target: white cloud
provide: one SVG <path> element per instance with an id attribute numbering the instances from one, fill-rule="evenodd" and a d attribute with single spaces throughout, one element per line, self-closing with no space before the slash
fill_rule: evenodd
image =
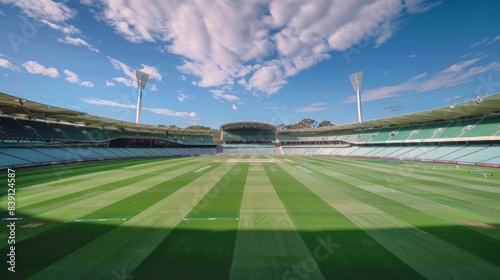
<path id="1" fill-rule="evenodd" d="M 180 102 L 184 102 L 188 96 L 181 93 L 179 93 L 177 97 L 177 98 L 179 101 Z"/>
<path id="2" fill-rule="evenodd" d="M 73 72 L 66 69 L 63 72 L 68 76 L 65 79 L 65 80 L 70 82 L 71 83 L 79 83 L 80 81 L 79 77 Z"/>
<path id="3" fill-rule="evenodd" d="M 187 100 L 193 100 L 195 99 L 194 96 L 190 96 L 181 92 L 178 92 L 177 97 L 177 98 L 179 101 L 180 102 L 185 102 Z"/>
<path id="4" fill-rule="evenodd" d="M 116 77 L 112 79 L 123 84 L 129 87 L 136 87 L 136 76 L 134 71 L 131 67 L 124 63 L 118 60 L 108 56 L 108 58 L 115 69 L 123 72 L 128 78 L 122 77 Z M 149 79 L 155 79 L 161 82 L 162 77 L 159 73 L 156 67 L 141 64 L 142 68 L 138 70 L 149 74 Z"/>
<path id="5" fill-rule="evenodd" d="M 112 79 L 117 82 L 122 83 L 126 86 L 129 87 L 135 87 L 136 85 L 136 84 L 133 80 L 127 79 L 123 77 L 117 77 Z"/>
<path id="6" fill-rule="evenodd" d="M 497 36 L 487 43 L 486 42 L 486 46 L 487 46 L 499 40 L 500 40 L 500 35 L 497 35 Z"/>
<path id="7" fill-rule="evenodd" d="M 471 48 L 477 47 L 478 46 L 483 45 L 487 46 L 494 43 L 499 40 L 500 40 L 500 35 L 498 35 L 493 38 L 494 39 L 489 40 L 488 38 L 484 38 L 481 40 L 472 44 L 470 47 Z"/>
<path id="8" fill-rule="evenodd" d="M 136 105 L 129 104 L 125 104 L 109 100 L 102 99 L 98 98 L 83 98 L 82 101 L 89 104 L 93 105 L 104 106 L 118 107 L 123 108 L 136 109 Z"/>
<path id="9" fill-rule="evenodd" d="M 325 106 L 329 104 L 325 102 L 317 102 L 305 107 L 294 109 L 295 112 L 299 113 L 314 112 L 328 110 L 328 108 L 329 107 Z"/>
<path id="10" fill-rule="evenodd" d="M 9 61 L 5 59 L 0 58 L 0 67 L 8 69 L 15 72 L 19 72 L 20 70 L 20 68 L 14 65 Z"/>
<path id="11" fill-rule="evenodd" d="M 151 91 L 156 92 L 158 91 L 158 89 L 156 85 L 152 85 L 150 88 Z"/>
<path id="12" fill-rule="evenodd" d="M 79 34 L 81 31 L 77 28 L 71 25 L 66 24 L 62 23 L 63 24 L 58 24 L 45 20 L 41 20 L 39 21 L 45 24 L 51 28 L 58 31 L 62 32 L 67 35 L 74 34 Z"/>
<path id="13" fill-rule="evenodd" d="M 440 5 L 443 1 L 435 1 L 431 3 L 428 3 L 424 0 L 405 0 L 405 4 L 407 11 L 411 14 L 419 14 L 427 11 L 431 9 L 436 6 Z"/>
<path id="14" fill-rule="evenodd" d="M 93 83 L 92 83 L 89 81 L 84 81 L 79 84 L 82 86 L 91 88 L 94 87 Z"/>
<path id="15" fill-rule="evenodd" d="M 418 56 L 414 53 L 413 53 L 409 55 L 409 58 L 414 58 Z"/>
<path id="16" fill-rule="evenodd" d="M 432 76 L 427 78 L 427 72 L 414 77 L 400 84 L 391 86 L 386 86 L 370 90 L 367 90 L 362 93 L 362 101 L 371 101 L 389 98 L 403 94 L 406 92 L 426 92 L 441 88 L 449 88 L 454 86 L 472 81 L 476 75 L 489 71 L 500 71 L 500 61 L 495 61 L 488 64 L 477 66 L 475 65 L 483 58 L 476 58 L 468 60 L 464 60 L 452 65 L 447 68 L 437 72 Z M 345 99 L 344 103 L 356 103 L 356 95 L 352 95 Z"/>
<path id="17" fill-rule="evenodd" d="M 144 67 L 140 69 L 139 70 L 145 73 L 149 74 L 149 78 L 151 79 L 155 79 L 159 81 L 163 80 L 162 79 L 162 77 L 159 73 L 156 67 L 146 65 L 142 64 L 140 64 Z"/>
<path id="18" fill-rule="evenodd" d="M 63 3 L 50 0 L 25 0 L 21 1 L 13 0 L 0 0 L 0 3 L 5 4 L 9 4 L 18 7 L 24 15 L 48 26 L 53 29 L 60 31 L 66 34 L 75 34 L 80 32 L 80 30 L 73 26 L 66 23 L 66 21 L 74 17 L 78 13 Z"/>
<path id="19" fill-rule="evenodd" d="M 195 120 L 198 119 L 197 113 L 193 112 L 182 112 L 174 111 L 169 109 L 161 108 L 143 108 L 143 110 L 151 111 L 153 113 L 170 117 L 177 117 Z M 114 101 L 97 98 L 83 98 L 82 101 L 88 104 L 102 106 L 118 107 L 121 108 L 136 109 L 136 105 L 130 104 L 126 104 Z"/>
<path id="20" fill-rule="evenodd" d="M 145 110 L 151 111 L 151 112 L 162 115 L 170 117 L 176 117 L 192 119 L 198 119 L 197 114 L 194 112 L 189 112 L 191 113 L 185 112 L 180 112 L 167 109 L 144 108 L 143 108 Z"/>
<path id="21" fill-rule="evenodd" d="M 238 108 L 234 103 L 231 108 L 233 109 L 231 110 L 237 110 Z"/>
<path id="22" fill-rule="evenodd" d="M 242 100 L 238 97 L 239 96 L 224 93 L 224 91 L 222 90 L 210 90 L 211 94 L 212 92 L 212 97 L 216 99 L 216 100 L 225 101 L 223 100 L 233 102 Z"/>
<path id="23" fill-rule="evenodd" d="M 472 48 L 473 48 L 486 43 L 488 40 L 487 38 L 483 38 L 482 40 L 474 43 L 469 47 Z"/>
<path id="24" fill-rule="evenodd" d="M 448 98 L 444 101 L 446 102 L 450 102 L 449 101 L 462 99 L 465 97 L 462 95 L 457 95 L 452 98 Z"/>
<path id="25" fill-rule="evenodd" d="M 103 20 L 128 41 L 137 43 L 146 42 L 157 43 L 159 49 L 179 56 L 183 62 L 176 68 L 185 75 L 192 75 L 196 79 L 193 83 L 201 87 L 222 87 L 234 84 L 235 80 L 241 85 L 254 92 L 262 92 L 269 95 L 277 92 L 285 85 L 288 78 L 330 57 L 331 51 L 344 51 L 366 40 L 378 47 L 391 38 L 403 23 L 402 17 L 407 14 L 417 14 L 427 11 L 441 2 L 428 4 L 423 1 L 411 0 L 336 1 L 332 0 L 314 1 L 289 1 L 273 0 L 251 1 L 228 1 L 224 0 L 202 1 L 188 0 L 184 1 L 152 2 L 146 5 L 139 1 L 103 0 L 101 9 L 96 9 L 97 16 Z"/>
<path id="26" fill-rule="evenodd" d="M 52 78 L 56 78 L 59 77 L 59 73 L 58 73 L 57 69 L 56 69 L 52 67 L 47 68 L 35 61 L 28 61 L 22 64 L 22 65 L 29 73 L 34 74 L 39 74 L 48 76 Z"/>
<path id="27" fill-rule="evenodd" d="M 69 70 L 66 69 L 63 71 L 66 76 L 65 80 L 71 83 L 77 84 L 86 87 L 94 87 L 94 85 L 89 81 L 84 81 L 82 82 L 78 76 L 78 75 L 73 72 Z"/>
<path id="28" fill-rule="evenodd" d="M 48 20 L 55 22 L 62 22 L 71 18 L 77 13 L 63 3 L 55 2 L 51 0 L 25 0 L 21 1 L 15 0 L 0 0 L 0 3 L 6 4 L 10 4 L 18 7 L 27 16 L 39 20 L 43 19 Z"/>
<path id="29" fill-rule="evenodd" d="M 100 51 L 92 45 L 80 38 L 76 38 L 68 36 L 63 37 L 65 38 L 58 38 L 57 41 L 61 43 L 68 44 L 75 46 L 83 46 L 94 52 L 99 53 Z"/>
<path id="30" fill-rule="evenodd" d="M 111 82 L 107 80 L 106 81 L 106 86 L 109 87 L 115 86 L 115 83 Z"/>

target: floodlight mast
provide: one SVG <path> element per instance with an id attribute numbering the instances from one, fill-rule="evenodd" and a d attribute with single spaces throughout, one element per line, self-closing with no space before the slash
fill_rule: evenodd
<path id="1" fill-rule="evenodd" d="M 142 108 L 142 92 L 145 88 L 149 77 L 149 74 L 143 72 L 138 70 L 135 70 L 137 83 L 137 86 L 139 90 L 138 97 L 136 113 L 136 123 L 140 123 L 141 112 Z"/>
<path id="2" fill-rule="evenodd" d="M 360 92 L 362 84 L 363 77 L 363 73 L 362 71 L 349 75 L 349 78 L 353 87 L 354 91 L 356 91 L 357 95 L 357 99 L 358 117 L 358 121 L 362 123 L 362 118 L 361 99 Z"/>

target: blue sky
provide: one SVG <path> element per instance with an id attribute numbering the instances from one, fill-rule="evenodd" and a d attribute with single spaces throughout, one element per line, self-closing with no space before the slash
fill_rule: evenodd
<path id="1" fill-rule="evenodd" d="M 347 75 L 364 70 L 362 94 L 364 121 L 444 106 L 499 92 L 500 86 L 500 20 L 497 13 L 500 9 L 500 2 L 447 0 L 440 1 L 400 0 L 332 1 L 327 0 L 303 1 L 260 0 L 256 1 L 216 0 L 129 1 L 123 0 L 91 0 L 69 1 L 33 0 L 0 0 L 0 91 L 27 99 L 104 117 L 134 122 L 137 96 L 133 71 L 137 69 L 149 73 L 150 78 L 143 97 L 142 123 L 186 126 L 197 124 L 215 128 L 227 122 L 247 120 L 292 124 L 306 117 L 317 121 L 328 120 L 335 124 L 357 122 L 355 95 Z"/>

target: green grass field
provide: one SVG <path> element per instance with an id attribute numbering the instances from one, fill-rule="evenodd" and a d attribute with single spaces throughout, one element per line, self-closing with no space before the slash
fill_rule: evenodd
<path id="1" fill-rule="evenodd" d="M 6 270 L 9 250 L 7 221 L 1 221 L 0 279 L 294 279 L 500 279 L 500 170 L 484 168 L 427 163 L 316 157 L 247 157 L 204 157 L 128 160 L 21 169 L 16 170 L 16 216 L 25 218 L 15 223 L 15 273 Z M 7 217 L 7 171 L 2 169 L 1 174 L 0 217 Z M 493 173 L 488 179 L 471 171 Z"/>

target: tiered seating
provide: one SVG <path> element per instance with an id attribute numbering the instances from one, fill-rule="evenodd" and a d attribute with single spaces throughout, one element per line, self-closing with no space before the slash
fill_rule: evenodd
<path id="1" fill-rule="evenodd" d="M 420 130 L 423 126 L 424 125 L 410 125 L 412 126 L 400 127 L 397 131 L 397 133 L 389 138 L 390 141 L 402 141 L 407 140 L 412 132 Z"/>
<path id="2" fill-rule="evenodd" d="M 468 120 L 462 120 L 454 121 L 448 126 L 444 129 L 435 135 L 434 136 L 433 138 L 455 138 L 457 137 L 464 132 L 467 127 L 475 125 L 480 119 L 476 118 Z"/>
<path id="3" fill-rule="evenodd" d="M 122 135 L 120 131 L 116 130 L 104 130 L 103 132 L 109 139 L 120 138 L 122 137 Z"/>
<path id="4" fill-rule="evenodd" d="M 441 130 L 447 127 L 450 123 L 451 122 L 443 122 L 439 123 L 434 123 L 426 124 L 416 133 L 410 136 L 409 139 L 429 139 L 431 138 Z"/>
<path id="5" fill-rule="evenodd" d="M 393 128 L 384 128 L 379 131 L 378 134 L 371 139 L 370 143 L 385 143 L 389 138 L 391 133 L 398 130 L 399 129 L 395 128 L 391 127 Z"/>
<path id="6" fill-rule="evenodd" d="M 392 154 L 402 149 L 404 147 L 394 146 L 388 146 L 390 147 L 381 148 L 380 152 L 373 154 L 375 156 L 386 157 L 390 156 L 390 157 L 394 156 Z"/>
<path id="7" fill-rule="evenodd" d="M 500 132 L 500 116 L 497 116 L 493 117 L 485 117 L 470 130 L 461 135 L 461 137 L 470 137 L 489 136 L 493 136 Z"/>
<path id="8" fill-rule="evenodd" d="M 464 147 L 461 149 L 456 150 L 456 151 L 446 155 L 440 158 L 442 160 L 457 160 L 457 159 L 476 152 L 485 148 L 487 146 L 481 145 L 477 146 L 470 146 Z"/>
<path id="9" fill-rule="evenodd" d="M 255 142 L 256 141 L 274 141 L 274 135 L 268 131 L 264 130 L 256 129 L 232 129 L 230 130 L 226 130 L 222 132 L 223 140 L 227 142 L 236 141 L 241 141 L 246 142 L 251 141 Z"/>
<path id="10" fill-rule="evenodd" d="M 344 141 L 349 141 L 352 131 L 338 131 L 337 133 L 337 137 L 333 139 L 346 140 Z"/>
<path id="11" fill-rule="evenodd" d="M 97 154 L 101 155 L 102 157 L 109 158 L 119 158 L 120 156 L 115 153 L 112 152 L 113 149 L 111 148 L 101 148 L 89 147 L 85 149 L 87 149 L 92 151 Z"/>
<path id="12" fill-rule="evenodd" d="M 480 162 L 483 160 L 495 158 L 498 156 L 498 151 L 499 147 L 496 147 L 482 146 L 482 149 L 478 149 L 475 151 L 466 155 L 459 157 L 453 160 L 459 161 L 470 162 Z"/>
<path id="13" fill-rule="evenodd" d="M 224 144 L 223 147 L 223 152 L 221 153 L 228 154 L 243 154 L 264 155 L 274 155 L 278 154 L 278 152 L 276 148 L 273 144 Z M 306 149 L 305 147 L 304 150 Z"/>
<path id="14" fill-rule="evenodd" d="M 358 149 L 360 148 L 357 146 L 353 146 L 351 147 L 339 149 L 335 152 L 335 155 L 348 155 L 353 152 L 357 150 Z"/>
<path id="15" fill-rule="evenodd" d="M 442 146 L 444 147 L 440 147 L 434 150 L 430 153 L 425 153 L 427 154 L 423 155 L 418 156 L 418 158 L 425 159 L 439 159 L 457 151 L 463 148 L 463 146 Z"/>
<path id="16" fill-rule="evenodd" d="M 92 127 L 84 127 L 86 128 L 81 128 L 82 133 L 93 140 L 97 141 L 108 140 L 109 138 L 100 128 Z"/>
<path id="17" fill-rule="evenodd" d="M 426 154 L 431 152 L 438 147 L 434 146 L 416 146 L 418 147 L 412 146 L 408 146 L 410 147 L 404 147 L 390 155 L 391 157 L 412 158 L 418 158 L 418 157 Z"/>
<path id="18" fill-rule="evenodd" d="M 365 142 L 365 143 L 370 141 L 374 136 L 373 135 L 378 133 L 379 130 L 377 129 L 367 129 L 369 130 L 365 130 L 362 135 L 358 140 L 358 142 Z"/>
<path id="19" fill-rule="evenodd" d="M 68 139 L 85 141 L 89 141 L 89 138 L 82 133 L 80 129 L 73 125 L 56 123 L 50 123 L 50 127 L 51 126 L 57 131 L 58 129 L 63 132 Z"/>
<path id="20" fill-rule="evenodd" d="M 86 159 L 84 153 L 82 156 L 83 148 L 67 147 L 48 147 L 46 148 L 36 148 L 37 151 L 43 153 L 47 155 L 50 155 L 58 158 L 62 161 L 69 161 L 82 160 Z"/>
<path id="21" fill-rule="evenodd" d="M 1 120 L 0 126 L 0 130 L 1 130 L 10 137 L 15 138 L 36 139 L 41 137 L 35 133 L 36 132 L 32 130 L 27 128 L 22 124 L 18 121 L 12 118 L 2 117 Z"/>
<path id="22" fill-rule="evenodd" d="M 373 147 L 365 147 L 361 146 L 363 147 L 358 147 L 360 148 L 356 150 L 351 153 L 350 154 L 350 155 L 363 156 L 367 155 L 369 153 L 375 149 L 377 148 Z"/>
<path id="23" fill-rule="evenodd" d="M 46 122 L 36 121 L 27 120 L 19 119 L 18 122 L 23 125 L 26 126 L 32 127 L 36 132 L 40 136 L 45 139 L 68 139 L 62 133 L 58 132 Z"/>
<path id="24" fill-rule="evenodd" d="M 7 149 L 0 149 L 0 167 L 4 167 L 20 165 L 31 164 L 32 162 L 22 158 L 15 156 L 7 155 L 9 154 L 3 152 Z"/>

